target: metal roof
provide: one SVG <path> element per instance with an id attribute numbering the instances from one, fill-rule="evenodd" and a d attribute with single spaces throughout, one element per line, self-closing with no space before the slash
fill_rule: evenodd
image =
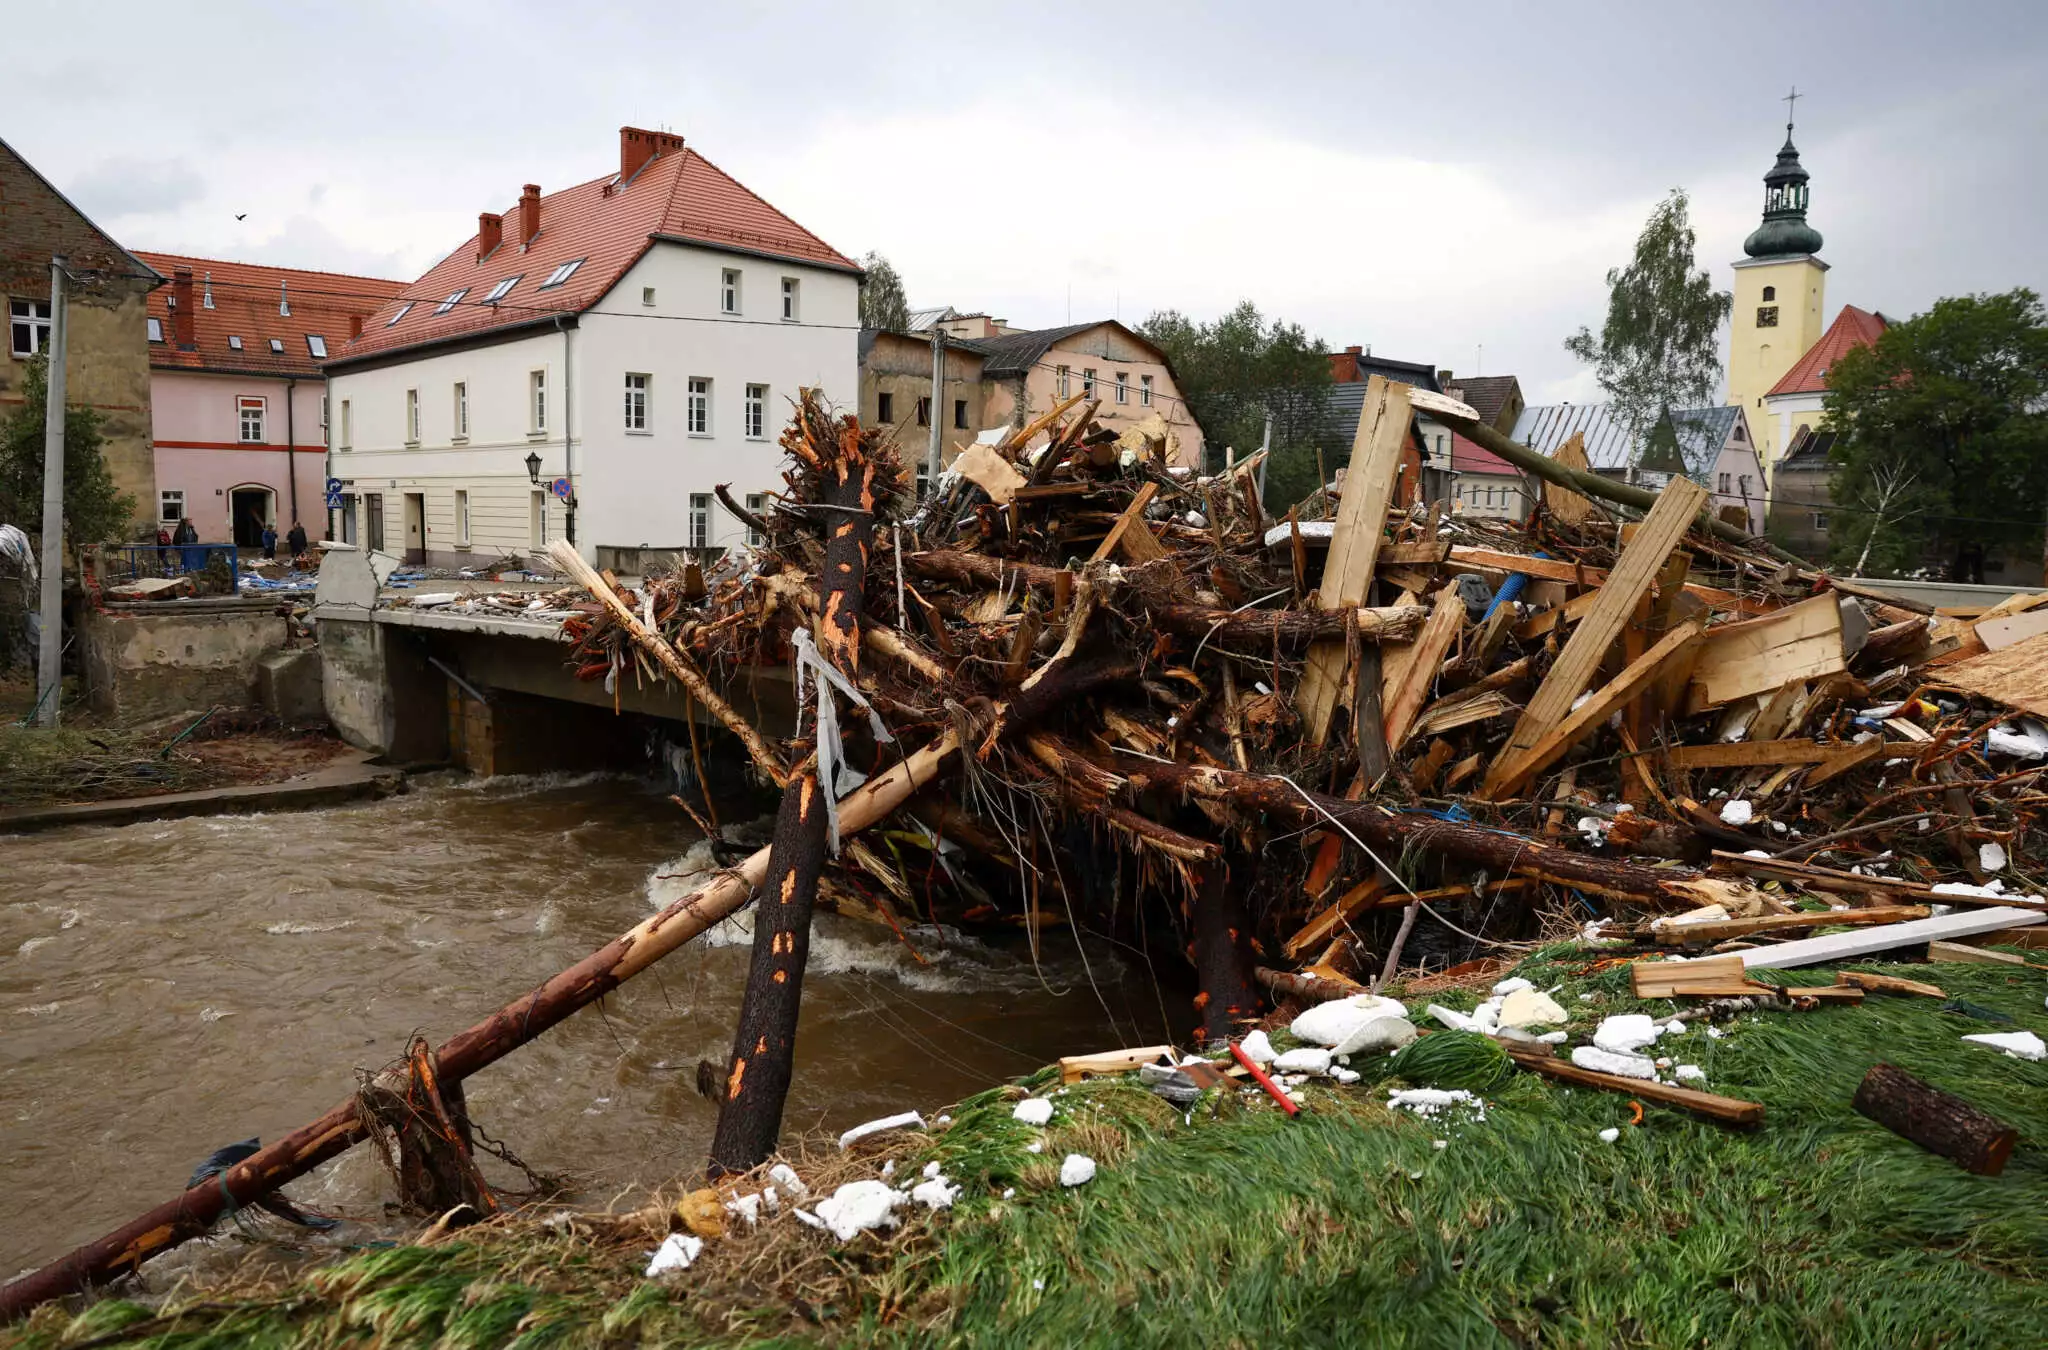
<path id="1" fill-rule="evenodd" d="M 1596 471 L 1619 471 L 1634 466 L 1636 448 L 1634 439 L 1607 404 L 1561 404 L 1526 406 L 1511 433 L 1512 439 L 1542 454 L 1553 455 L 1575 432 L 1582 433 L 1589 466 Z"/>

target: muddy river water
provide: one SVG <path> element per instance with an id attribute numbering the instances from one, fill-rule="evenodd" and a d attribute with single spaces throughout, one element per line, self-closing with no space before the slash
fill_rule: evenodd
<path id="1" fill-rule="evenodd" d="M 275 1139 L 352 1092 L 355 1070 L 390 1062 L 415 1030 L 437 1040 L 467 1026 L 689 888 L 677 878 L 692 835 L 660 791 L 620 777 L 418 781 L 406 796 L 314 813 L 202 818 L 0 839 L 0 1280 L 56 1256 L 174 1194 L 209 1151 L 249 1136 Z M 923 965 L 886 929 L 825 916 L 814 940 L 786 1130 L 843 1127 L 907 1108 L 929 1110 L 1060 1055 L 1162 1039 L 1161 1006 L 1151 984 L 1093 947 L 1088 958 L 1051 943 L 1037 964 L 1025 952 L 913 933 Z M 475 1118 L 538 1169 L 572 1176 L 580 1200 L 601 1204 L 631 1182 L 659 1182 L 702 1165 L 716 1108 L 695 1090 L 697 1062 L 727 1055 L 748 957 L 745 933 L 716 929 L 610 997 L 467 1083 Z M 302 1203 L 375 1221 L 392 1191 L 378 1163 L 361 1147 L 290 1189 Z"/>

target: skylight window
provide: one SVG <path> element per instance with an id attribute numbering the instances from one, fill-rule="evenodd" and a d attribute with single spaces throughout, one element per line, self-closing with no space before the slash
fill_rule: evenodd
<path id="1" fill-rule="evenodd" d="M 305 339 L 310 353 L 314 358 L 324 359 L 328 356 L 324 337 L 320 335 L 308 334 Z"/>
<path id="2" fill-rule="evenodd" d="M 501 280 L 495 284 L 485 297 L 485 303 L 496 303 L 512 290 L 518 281 L 522 279 L 523 274 L 518 274 Z"/>
<path id="3" fill-rule="evenodd" d="M 282 355 L 284 352 L 284 346 L 281 339 L 273 338 L 269 340 L 270 351 L 274 354 Z"/>
<path id="4" fill-rule="evenodd" d="M 579 259 L 563 263 L 556 267 L 539 289 L 548 289 L 562 285 L 572 276 L 581 265 L 584 259 Z"/>
<path id="5" fill-rule="evenodd" d="M 164 342 L 162 320 L 151 316 L 147 321 L 148 338 L 150 342 Z"/>
<path id="6" fill-rule="evenodd" d="M 394 326 L 409 313 L 410 309 L 414 307 L 414 302 L 408 301 L 400 307 L 391 320 L 387 321 L 387 327 Z"/>
<path id="7" fill-rule="evenodd" d="M 433 310 L 436 315 L 445 314 L 461 301 L 467 293 L 469 288 L 465 287 L 454 291 Z"/>
<path id="8" fill-rule="evenodd" d="M 230 335 L 228 339 L 228 344 L 230 349 L 238 352 L 243 350 L 243 343 L 242 338 L 238 335 Z"/>

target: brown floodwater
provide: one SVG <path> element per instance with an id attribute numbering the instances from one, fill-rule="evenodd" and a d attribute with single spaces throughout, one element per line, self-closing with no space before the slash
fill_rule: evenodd
<path id="1" fill-rule="evenodd" d="M 357 1070 L 391 1062 L 416 1030 L 437 1041 L 470 1024 L 690 888 L 680 877 L 693 835 L 659 789 L 623 777 L 550 777 L 422 780 L 401 797 L 318 812 L 193 819 L 0 838 L 0 1280 L 58 1256 L 176 1193 L 212 1149 L 253 1136 L 278 1138 L 352 1093 Z M 1086 954 L 1052 939 L 1036 965 L 1026 952 L 923 929 L 912 933 L 923 965 L 885 928 L 823 916 L 814 935 L 786 1130 L 837 1129 L 904 1109 L 930 1110 L 1061 1055 L 1165 1038 L 1153 984 L 1093 943 Z M 748 959 L 747 935 L 727 925 L 683 949 L 607 999 L 466 1083 L 472 1116 L 538 1170 L 571 1176 L 580 1200 L 601 1204 L 632 1183 L 657 1183 L 702 1166 L 717 1108 L 695 1090 L 697 1062 L 727 1055 Z M 377 1160 L 361 1147 L 288 1189 L 301 1203 L 379 1225 L 392 1189 Z M 166 1258 L 167 1271 L 205 1257 Z"/>

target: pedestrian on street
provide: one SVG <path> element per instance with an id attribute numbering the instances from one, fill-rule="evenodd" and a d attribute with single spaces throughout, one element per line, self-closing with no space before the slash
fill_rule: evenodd
<path id="1" fill-rule="evenodd" d="M 274 561 L 278 536 L 274 524 L 266 521 L 261 535 L 262 555 L 267 560 Z"/>
<path id="2" fill-rule="evenodd" d="M 166 576 L 169 572 L 170 546 L 173 541 L 172 532 L 160 524 L 156 535 L 157 556 L 160 569 Z"/>
<path id="3" fill-rule="evenodd" d="M 186 572 L 195 572 L 202 569 L 203 549 L 198 547 L 198 534 L 190 519 L 186 517 L 180 521 L 172 542 L 179 546 L 181 565 Z"/>
<path id="4" fill-rule="evenodd" d="M 301 523 L 295 519 L 287 537 L 290 556 L 294 562 L 308 550 L 308 536 Z"/>

